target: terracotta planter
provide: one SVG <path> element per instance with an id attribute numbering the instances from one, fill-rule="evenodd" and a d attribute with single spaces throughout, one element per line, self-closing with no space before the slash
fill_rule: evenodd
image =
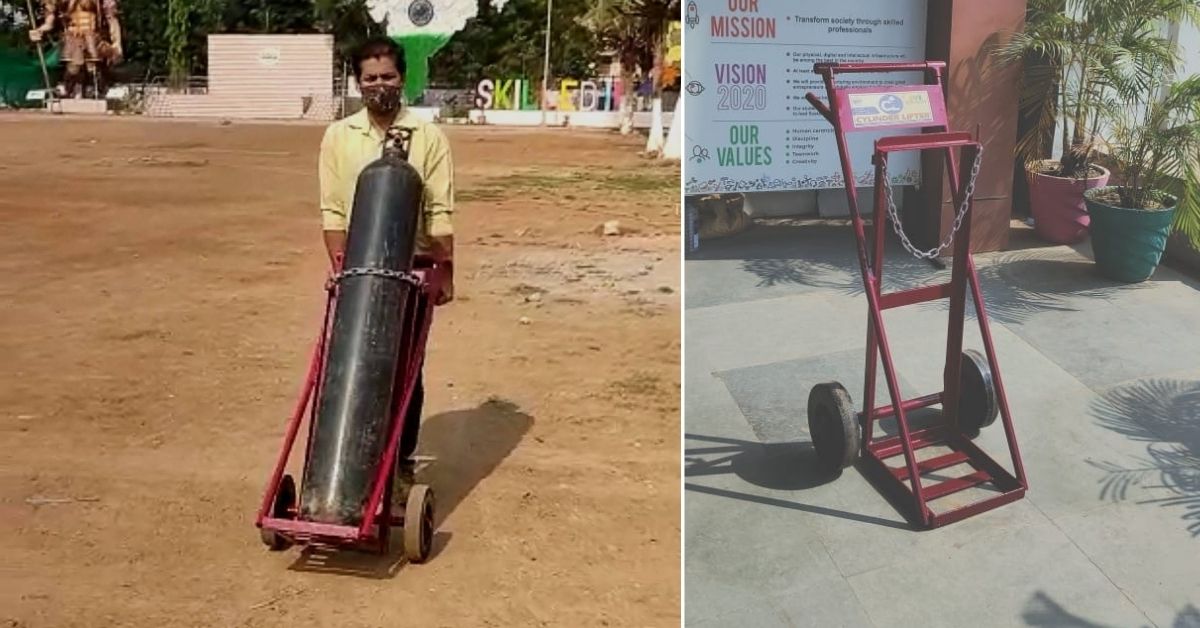
<path id="1" fill-rule="evenodd" d="M 1110 175 L 1110 171 L 1098 166 L 1094 166 L 1103 171 L 1103 175 L 1083 180 L 1045 175 L 1032 171 L 1027 172 L 1030 189 L 1030 201 L 1035 231 L 1040 238 L 1056 244 L 1072 244 L 1084 240 L 1088 234 L 1090 219 L 1084 199 L 1085 191 L 1107 185 Z"/>
<path id="2" fill-rule="evenodd" d="M 1086 194 L 1086 201 L 1094 221 L 1092 227 L 1092 244 L 1095 261 L 1102 274 L 1114 280 L 1131 283 L 1144 281 L 1152 276 L 1162 257 L 1172 225 L 1177 199 L 1163 195 L 1162 200 L 1167 207 L 1159 209 L 1133 209 L 1112 206 L 1092 199 L 1102 190 L 1095 190 Z"/>

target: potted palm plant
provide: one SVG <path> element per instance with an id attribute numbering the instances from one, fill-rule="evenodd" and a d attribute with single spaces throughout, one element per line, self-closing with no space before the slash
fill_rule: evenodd
<path id="1" fill-rule="evenodd" d="M 1084 195 L 1092 220 L 1091 231 L 1095 261 L 1103 275 L 1119 281 L 1138 282 L 1148 279 L 1158 266 L 1173 226 L 1178 227 L 1195 243 L 1200 242 L 1200 76 L 1194 75 L 1172 84 L 1167 83 L 1172 73 L 1169 64 L 1149 63 L 1157 69 L 1148 85 L 1116 83 L 1123 96 L 1123 105 L 1109 112 L 1109 153 L 1123 168 L 1123 185 L 1102 187 L 1090 190 Z"/>
<path id="2" fill-rule="evenodd" d="M 1058 244 L 1076 243 L 1087 236 L 1089 219 L 1083 197 L 1086 190 L 1106 185 L 1111 173 L 1095 162 L 1097 132 L 1104 103 L 1106 66 L 1125 52 L 1112 45 L 1112 32 L 1119 29 L 1119 10 L 1115 2 L 1075 0 L 1029 0 L 1026 27 L 995 52 L 1001 65 L 1024 63 L 1020 100 L 1022 111 L 1035 122 L 1018 140 L 1017 155 L 1024 162 L 1030 190 L 1030 207 L 1036 233 L 1043 239 Z M 1048 159 L 1056 131 L 1061 134 L 1058 140 L 1061 158 Z"/>

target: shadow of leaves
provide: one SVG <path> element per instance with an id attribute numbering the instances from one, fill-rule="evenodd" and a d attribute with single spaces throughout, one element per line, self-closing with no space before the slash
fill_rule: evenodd
<path id="1" fill-rule="evenodd" d="M 1044 592 L 1038 590 L 1026 604 L 1021 616 L 1026 625 L 1042 628 L 1110 628 L 1110 624 L 1096 623 L 1071 612 Z M 1188 603 L 1179 611 L 1171 624 L 1171 628 L 1200 628 L 1200 611 L 1194 604 Z"/>
<path id="2" fill-rule="evenodd" d="M 1076 312 L 1088 301 L 1107 301 L 1123 291 L 1147 289 L 1148 284 L 1121 284 L 1103 278 L 1096 271 L 1093 263 L 1074 252 L 1057 249 L 1035 249 L 976 255 L 977 272 L 990 321 L 1018 324 L 1041 312 Z M 784 285 L 798 285 L 834 291 L 847 296 L 865 295 L 852 235 L 849 228 L 819 225 L 785 227 L 792 240 L 789 246 L 774 235 L 746 241 L 741 269 L 754 276 L 760 288 Z M 901 248 L 892 237 L 886 242 L 882 289 L 886 292 L 950 281 L 950 269 L 938 270 L 925 261 L 914 258 Z M 930 311 L 947 311 L 946 300 L 917 306 Z M 967 316 L 976 318 L 968 297 Z M 784 227 L 760 227 L 759 232 Z"/>
<path id="3" fill-rule="evenodd" d="M 1200 381 L 1165 379 L 1143 379 L 1111 389 L 1093 404 L 1093 413 L 1101 425 L 1134 440 L 1146 443 L 1147 455 L 1138 461 L 1138 466 L 1128 467 L 1109 462 L 1091 463 L 1105 472 L 1102 482 L 1101 499 L 1124 500 L 1131 487 L 1153 481 L 1161 483 L 1156 488 L 1166 489 L 1170 494 L 1165 497 L 1138 502 L 1183 509 L 1183 518 L 1188 531 L 1194 536 L 1200 536 Z"/>

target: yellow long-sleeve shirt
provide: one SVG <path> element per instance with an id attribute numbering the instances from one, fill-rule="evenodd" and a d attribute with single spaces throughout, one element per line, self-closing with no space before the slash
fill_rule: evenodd
<path id="1" fill-rule="evenodd" d="M 324 230 L 344 230 L 348 228 L 358 176 L 365 167 L 382 155 L 384 133 L 372 125 L 365 109 L 333 123 L 327 128 L 321 145 L 319 162 L 320 206 Z M 454 205 L 453 169 L 449 141 L 437 126 L 421 120 L 405 109 L 396 119 L 392 126 L 412 130 L 409 160 L 424 181 L 423 210 L 418 222 L 417 252 L 429 252 L 431 238 L 448 236 L 453 234 L 451 217 Z"/>

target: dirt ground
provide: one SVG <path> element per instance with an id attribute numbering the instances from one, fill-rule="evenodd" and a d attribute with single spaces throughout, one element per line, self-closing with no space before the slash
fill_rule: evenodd
<path id="1" fill-rule="evenodd" d="M 319 327 L 327 262 L 320 244 L 315 167 L 322 126 L 64 118 L 0 115 L 0 518 L 6 553 L 0 564 L 0 625 L 7 627 L 112 626 L 677 626 L 679 621 L 679 266 L 678 167 L 640 159 L 639 140 L 605 132 L 448 128 L 457 170 L 457 302 L 437 312 L 426 370 L 427 399 L 420 449 L 423 476 L 439 493 L 440 523 L 430 563 L 405 565 L 396 546 L 393 556 L 265 550 L 252 523 Z M 614 218 L 634 233 L 603 237 L 592 229 Z"/>

